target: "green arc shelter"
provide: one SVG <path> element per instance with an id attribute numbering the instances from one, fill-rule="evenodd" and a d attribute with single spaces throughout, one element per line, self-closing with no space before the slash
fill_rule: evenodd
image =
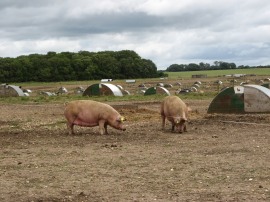
<path id="1" fill-rule="evenodd" d="M 245 85 L 241 86 L 230 87 L 225 89 L 218 94 L 212 101 L 209 106 L 207 113 L 270 113 L 270 89 L 264 87 L 259 85 Z"/>

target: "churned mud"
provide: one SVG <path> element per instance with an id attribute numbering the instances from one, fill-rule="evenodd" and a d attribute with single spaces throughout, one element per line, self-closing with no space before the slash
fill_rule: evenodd
<path id="1" fill-rule="evenodd" d="M 75 127 L 76 135 L 68 135 L 63 114 L 64 105 L 60 104 L 25 105 L 1 105 L 0 120 L 0 201 L 270 201 L 270 141 L 270 114 L 205 114 L 211 100 L 199 101 L 188 101 L 193 111 L 187 126 L 188 132 L 180 134 L 170 132 L 171 126 L 167 123 L 165 132 L 161 130 L 161 119 L 159 113 L 159 102 L 117 103 L 108 103 L 115 106 L 121 114 L 127 117 L 127 131 L 123 132 L 108 127 L 109 135 L 100 136 L 97 128 L 87 128 Z"/>

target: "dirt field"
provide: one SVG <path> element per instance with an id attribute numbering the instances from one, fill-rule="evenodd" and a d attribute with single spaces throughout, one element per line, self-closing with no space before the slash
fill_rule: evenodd
<path id="1" fill-rule="evenodd" d="M 68 135 L 63 114 L 64 105 L 60 104 L 28 105 L 0 105 L 0 112 L 0 201 L 124 201 L 270 201 L 270 123 L 270 114 L 225 115 L 211 114 L 205 114 L 211 100 L 202 101 L 186 100 L 193 110 L 187 127 L 188 132 L 182 134 L 172 133 L 168 122 L 165 131 L 161 131 L 161 119 L 159 115 L 159 102 L 143 102 L 132 103 L 136 107 L 115 106 L 119 104 L 126 105 L 128 103 L 112 103 L 128 120 L 126 124 L 128 128 L 124 133 L 108 127 L 109 135 L 100 136 L 96 128 L 87 128 L 75 127 L 77 135 Z"/>

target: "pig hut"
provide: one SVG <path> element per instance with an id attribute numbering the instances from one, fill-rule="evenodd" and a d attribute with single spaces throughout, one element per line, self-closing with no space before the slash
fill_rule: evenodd
<path id="1" fill-rule="evenodd" d="M 208 113 L 263 113 L 270 112 L 270 89 L 257 85 L 246 85 L 242 86 L 238 86 L 227 88 L 220 92 L 213 100 L 210 105 L 208 109 Z"/>
<path id="2" fill-rule="evenodd" d="M 153 87 L 149 88 L 145 91 L 144 95 L 148 95 L 159 94 L 170 95 L 170 93 L 166 88 L 157 86 L 158 87 Z"/>
<path id="3" fill-rule="evenodd" d="M 6 84 L 1 84 L 0 87 L 0 97 L 10 97 L 25 96 L 25 95 L 22 89 L 18 86 Z"/>
<path id="4" fill-rule="evenodd" d="M 83 96 L 101 96 L 110 95 L 119 96 L 123 96 L 123 94 L 119 88 L 116 85 L 107 83 L 101 83 L 99 84 L 93 84 L 86 89 L 83 93 Z"/>
<path id="5" fill-rule="evenodd" d="M 270 89 L 270 83 L 264 83 L 266 84 L 262 84 L 262 86 L 267 88 Z"/>

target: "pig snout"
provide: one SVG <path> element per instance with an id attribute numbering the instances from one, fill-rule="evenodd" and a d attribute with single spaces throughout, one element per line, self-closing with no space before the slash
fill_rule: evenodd
<path id="1" fill-rule="evenodd" d="M 121 124 L 122 125 L 119 125 L 118 129 L 124 131 L 126 131 L 126 127 L 125 126 Z"/>
<path id="2" fill-rule="evenodd" d="M 126 131 L 126 127 L 122 126 L 112 126 L 115 128 L 119 130 Z"/>
<path id="3" fill-rule="evenodd" d="M 123 122 L 126 120 L 124 117 L 120 117 L 110 123 L 108 124 L 110 125 L 116 129 L 124 131 L 126 130 L 126 128 Z"/>
<path id="4" fill-rule="evenodd" d="M 182 126 L 178 125 L 177 127 L 176 125 L 176 132 L 181 133 L 183 133 Z"/>
<path id="5" fill-rule="evenodd" d="M 117 129 L 124 131 L 126 130 L 126 127 L 124 125 L 124 121 L 126 121 L 126 118 L 122 116 L 120 118 L 119 116 L 117 120 L 116 121 Z"/>
<path id="6" fill-rule="evenodd" d="M 176 132 L 181 133 L 186 132 L 186 119 L 182 118 L 179 120 L 177 120 L 176 125 Z"/>

